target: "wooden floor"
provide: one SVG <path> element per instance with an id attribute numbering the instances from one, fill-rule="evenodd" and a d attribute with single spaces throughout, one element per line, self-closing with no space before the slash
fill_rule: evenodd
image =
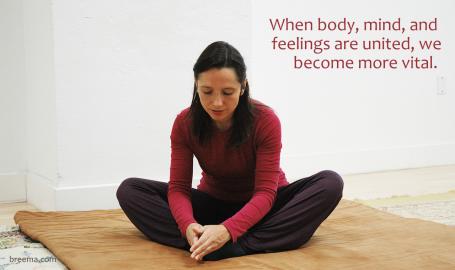
<path id="1" fill-rule="evenodd" d="M 455 190 L 451 190 L 455 183 L 455 165 L 442 166 L 392 171 L 342 176 L 345 182 L 345 187 L 343 193 L 343 198 L 356 201 L 373 207 L 378 206 L 396 205 L 404 203 L 421 202 L 431 202 L 451 199 L 455 199 Z M 424 186 L 424 183 L 441 183 L 436 189 L 430 190 L 425 194 L 420 194 L 413 196 L 387 196 L 387 192 L 390 192 L 390 187 L 396 186 L 398 182 L 404 183 L 408 186 Z M 17 203 L 0 203 L 0 225 L 15 225 L 13 217 L 17 210 L 40 211 L 26 202 L 19 202 Z M 384 190 L 382 199 L 363 198 L 364 194 L 368 194 L 381 188 Z M 434 190 L 438 190 L 435 194 Z"/>
<path id="2" fill-rule="evenodd" d="M 17 211 L 21 210 L 38 211 L 38 209 L 37 209 L 31 205 L 25 202 L 20 202 L 18 203 L 4 203 L 0 204 L 0 224 L 5 225 L 15 225 L 14 219 L 14 215 Z"/>
<path id="3" fill-rule="evenodd" d="M 342 175 L 344 181 L 343 198 L 351 200 L 371 200 L 384 198 L 388 198 L 396 196 L 421 196 L 429 194 L 436 194 L 445 193 L 455 189 L 455 164 L 448 165 L 387 171 L 347 175 Z"/>

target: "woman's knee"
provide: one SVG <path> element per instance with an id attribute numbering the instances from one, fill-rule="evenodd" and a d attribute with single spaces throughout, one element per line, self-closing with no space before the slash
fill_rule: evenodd
<path id="1" fill-rule="evenodd" d="M 128 178 L 122 181 L 122 182 L 117 189 L 116 194 L 116 196 L 119 202 L 125 202 L 125 201 L 130 195 L 134 185 L 138 180 L 137 178 Z"/>
<path id="2" fill-rule="evenodd" d="M 322 181 L 324 185 L 324 189 L 326 193 L 329 198 L 341 199 L 343 191 L 344 186 L 344 182 L 342 178 L 337 172 L 330 170 L 325 170 L 320 172 L 320 173 L 323 177 Z"/>

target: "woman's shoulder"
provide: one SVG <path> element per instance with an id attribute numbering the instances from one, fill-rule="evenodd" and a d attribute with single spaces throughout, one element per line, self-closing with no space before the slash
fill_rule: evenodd
<path id="1" fill-rule="evenodd" d="M 174 121 L 171 134 L 180 134 L 180 135 L 188 133 L 189 128 L 190 124 L 189 119 L 190 111 L 190 107 L 186 107 L 178 112 L 174 119 Z"/>
<path id="2" fill-rule="evenodd" d="M 277 114 L 276 114 L 274 109 L 270 106 L 260 101 L 255 99 L 251 99 L 252 104 L 254 105 L 255 117 L 256 121 L 259 122 L 263 122 L 272 119 L 279 121 Z"/>
<path id="3" fill-rule="evenodd" d="M 270 143 L 278 145 L 281 143 L 281 124 L 279 119 L 277 115 L 272 107 L 258 100 L 254 100 L 253 103 L 255 107 L 255 121 L 253 132 L 254 136 L 253 139 L 257 147 L 258 147 L 264 143 Z"/>
<path id="4" fill-rule="evenodd" d="M 188 115 L 190 111 L 190 106 L 189 106 L 187 107 L 186 107 L 180 110 L 180 112 L 178 114 L 179 117 Z"/>
<path id="5" fill-rule="evenodd" d="M 254 137 L 257 143 L 264 142 L 268 138 L 273 138 L 280 141 L 281 131 L 281 124 L 279 119 L 277 115 L 272 107 L 260 101 L 256 100 L 251 100 L 255 107 L 255 118 L 254 129 L 253 133 L 256 135 Z"/>
<path id="6" fill-rule="evenodd" d="M 189 106 L 182 109 L 180 111 L 175 118 L 175 120 L 183 124 L 188 122 L 188 120 L 190 113 L 190 108 Z"/>

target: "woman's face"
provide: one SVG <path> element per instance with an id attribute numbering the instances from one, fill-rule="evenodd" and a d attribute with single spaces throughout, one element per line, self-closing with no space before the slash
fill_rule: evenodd
<path id="1" fill-rule="evenodd" d="M 232 123 L 232 118 L 239 101 L 240 96 L 243 95 L 242 85 L 238 80 L 234 68 L 213 68 L 200 73 L 196 82 L 197 93 L 198 93 L 202 106 L 214 121 L 216 125 L 219 129 L 228 129 Z"/>

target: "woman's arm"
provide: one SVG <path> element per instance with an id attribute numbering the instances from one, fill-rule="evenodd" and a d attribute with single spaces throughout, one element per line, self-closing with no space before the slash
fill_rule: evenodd
<path id="1" fill-rule="evenodd" d="M 237 238 L 244 234 L 250 228 L 262 219 L 271 209 L 275 200 L 278 184 L 280 172 L 280 155 L 282 146 L 281 141 L 281 125 L 278 117 L 274 114 L 270 114 L 258 127 L 257 141 L 255 177 L 255 186 L 253 195 L 249 202 L 233 216 L 222 223 L 228 230 L 234 243 L 237 241 Z"/>
<path id="2" fill-rule="evenodd" d="M 182 131 L 183 122 L 181 119 L 181 113 L 175 118 L 171 133 L 171 153 L 170 176 L 167 196 L 170 209 L 173 216 L 176 221 L 181 232 L 182 236 L 186 237 L 186 230 L 189 224 L 198 222 L 193 218 L 193 211 L 191 201 L 191 191 L 193 168 L 193 153 L 189 147 L 185 139 L 185 135 Z"/>

